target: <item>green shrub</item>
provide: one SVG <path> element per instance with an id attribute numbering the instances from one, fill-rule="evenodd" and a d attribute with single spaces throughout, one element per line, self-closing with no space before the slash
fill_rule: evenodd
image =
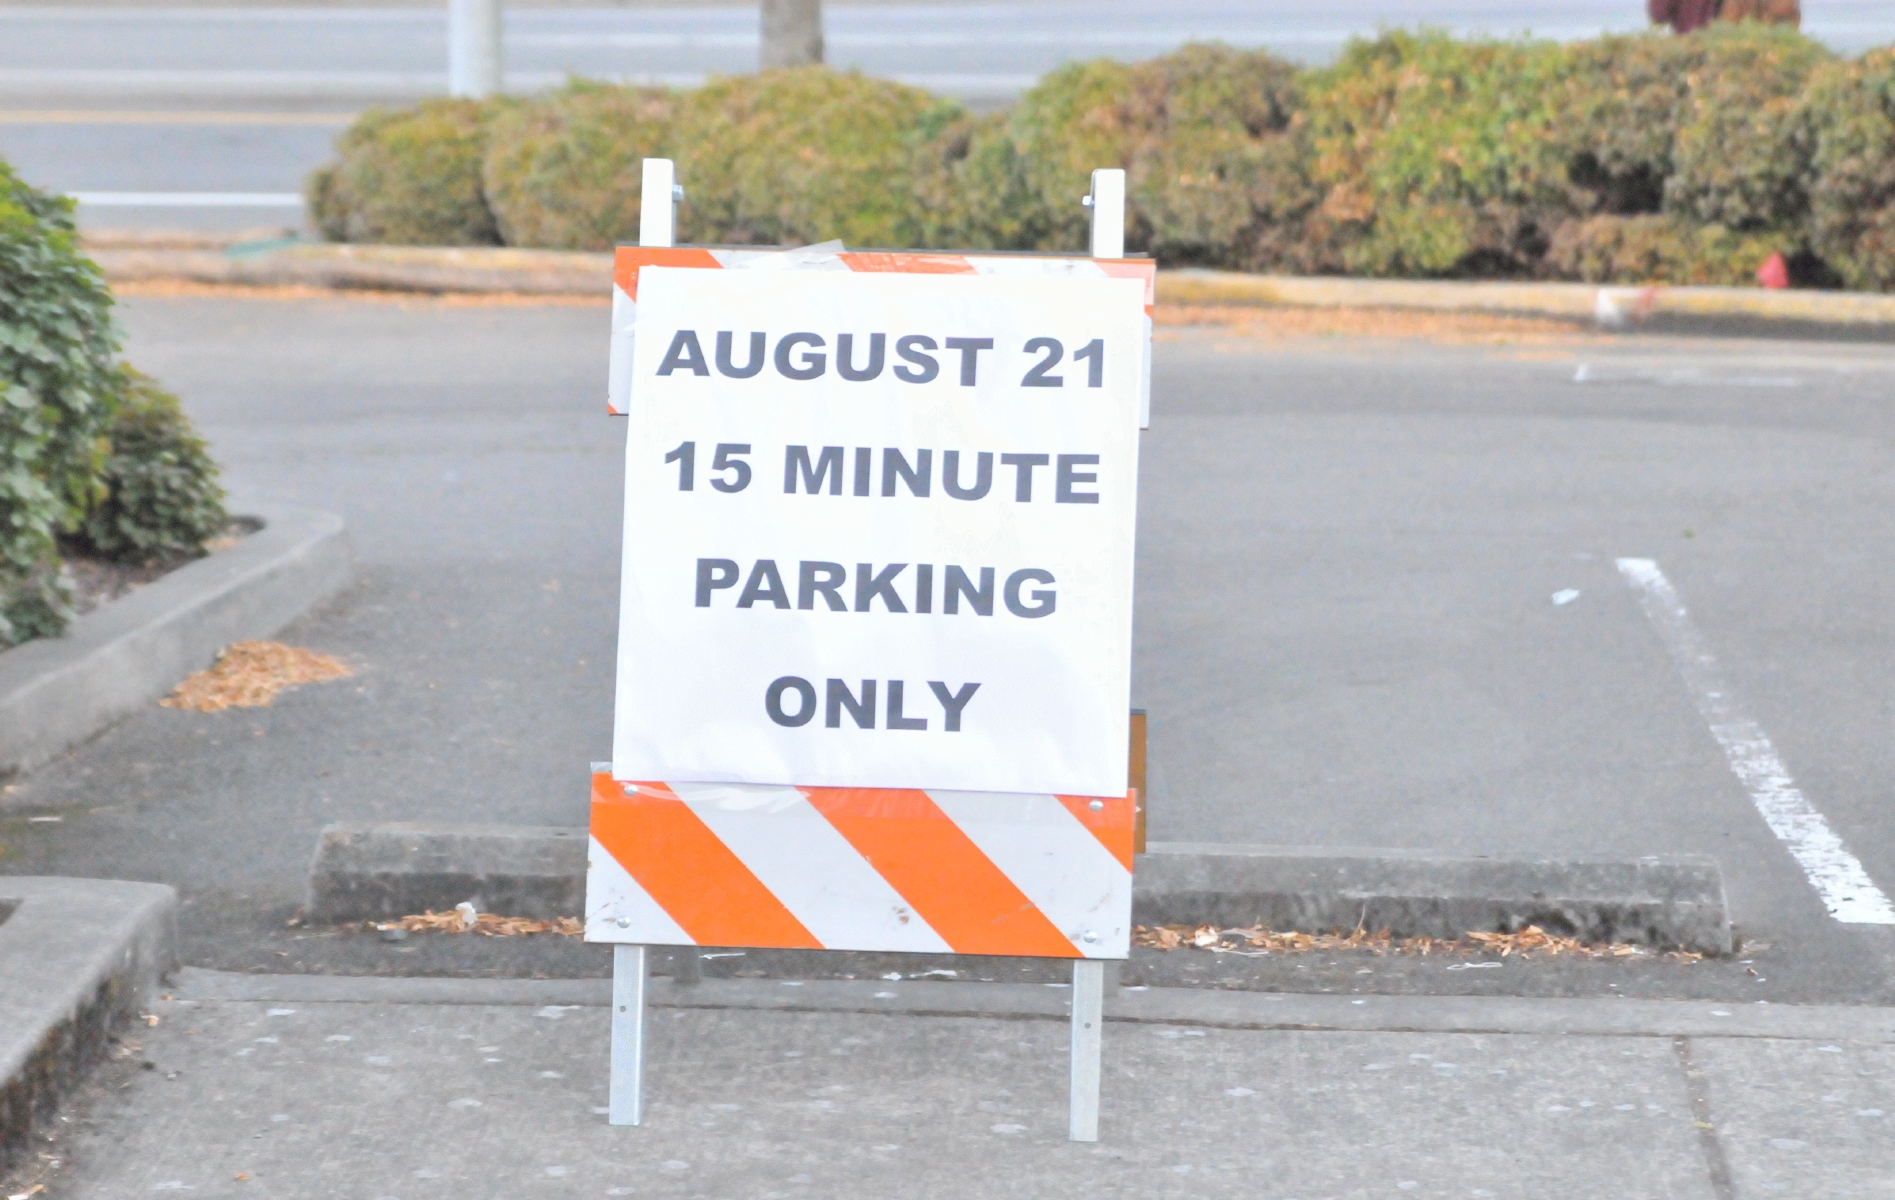
<path id="1" fill-rule="evenodd" d="M 988 125 L 970 150 L 970 163 L 986 172 L 969 171 L 964 202 L 973 210 L 1004 213 L 1004 221 L 989 238 L 980 238 L 979 222 L 968 222 L 973 246 L 989 243 L 1001 248 L 1077 251 L 1087 247 L 1090 218 L 1080 202 L 1090 189 L 1090 170 L 1101 167 L 1129 167 L 1136 136 L 1130 102 L 1134 68 L 1111 60 L 1071 63 L 1052 72 L 1025 93 L 1004 120 Z M 1137 231 L 1132 214 L 1128 212 L 1128 240 L 1136 245 Z"/>
<path id="2" fill-rule="evenodd" d="M 914 88 L 815 65 L 718 79 L 685 97 L 678 115 L 676 146 L 687 202 L 680 208 L 680 240 L 702 243 L 803 244 L 839 238 L 852 246 L 897 247 L 916 245 L 926 221 L 914 179 L 933 142 L 963 115 L 959 106 Z"/>
<path id="3" fill-rule="evenodd" d="M 120 388 L 104 431 L 107 449 L 99 476 L 102 495 L 87 513 L 81 531 L 84 541 L 102 557 L 135 565 L 203 555 L 207 542 L 222 532 L 228 521 L 214 463 L 175 397 L 132 368 L 122 366 Z"/>
<path id="4" fill-rule="evenodd" d="M 1517 274 L 1530 270 L 1544 249 L 1547 226 L 1572 210 L 1573 197 L 1555 135 L 1561 116 L 1554 101 L 1572 62 L 1564 47 L 1547 42 L 1460 40 L 1427 31 L 1351 41 L 1337 64 L 1307 77 L 1315 181 L 1326 191 L 1310 229 L 1350 271 L 1387 275 Z"/>
<path id="5" fill-rule="evenodd" d="M 1555 145 L 1566 164 L 1577 210 L 1626 215 L 1661 212 L 1667 180 L 1673 173 L 1673 152 L 1678 126 L 1694 77 L 1704 66 L 1706 38 L 1650 33 L 1625 36 L 1608 36 L 1571 46 L 1571 70 L 1560 86 L 1557 104 L 1562 118 L 1554 128 Z"/>
<path id="6" fill-rule="evenodd" d="M 647 157 L 672 157 L 678 96 L 665 90 L 578 83 L 515 109 L 494 121 L 482 171 L 483 191 L 505 244 L 573 250 L 607 250 L 619 242 L 636 242 L 640 211 L 641 161 Z"/>
<path id="7" fill-rule="evenodd" d="M 59 539 L 76 534 L 110 556 L 134 559 L 200 552 L 206 539 L 224 526 L 213 466 L 177 410 L 176 401 L 116 360 L 118 340 L 110 314 L 112 300 L 101 273 L 79 252 L 68 201 L 27 187 L 0 161 L 0 648 L 62 631 L 70 618 L 70 598 L 60 576 Z"/>
<path id="8" fill-rule="evenodd" d="M 1803 218 L 1808 202 L 1806 187 L 1810 166 L 1805 139 L 1798 137 L 1803 114 L 1799 95 L 1811 72 L 1830 57 L 1827 51 L 1789 27 L 1748 21 L 1716 24 L 1681 40 L 1698 42 L 1704 59 L 1688 77 L 1688 92 L 1679 115 L 1671 173 L 1664 186 L 1664 211 L 1698 224 L 1718 224 L 1739 231 L 1785 230 Z"/>
<path id="9" fill-rule="evenodd" d="M 1811 157 L 1809 229 L 1812 247 L 1849 287 L 1879 290 L 1895 289 L 1895 51 L 1894 47 L 1870 52 L 1857 61 L 1826 63 L 1811 79 L 1804 102 L 1803 138 Z"/>
<path id="10" fill-rule="evenodd" d="M 1298 73 L 1291 64 L 1262 52 L 1238 52 L 1222 46 L 1196 45 L 1138 65 L 1133 70 L 1131 115 L 1136 136 L 1129 166 L 1128 189 L 1137 243 L 1164 262 L 1191 262 L 1249 270 L 1315 267 L 1301 223 L 1322 197 L 1309 177 L 1307 125 Z"/>
<path id="11" fill-rule="evenodd" d="M 948 249 L 1023 250 L 1035 247 L 1037 210 L 1030 202 L 1022 179 L 1019 158 L 1011 139 L 1006 136 L 1007 113 L 976 115 L 962 114 L 951 120 L 917 150 L 913 184 L 920 224 L 917 246 Z"/>
<path id="12" fill-rule="evenodd" d="M 78 250 L 68 201 L 41 193 L 21 182 L 4 163 L 0 163 L 0 647 L 60 631 L 69 617 L 68 598 L 58 576 L 56 535 L 75 526 L 97 497 L 97 473 L 105 451 L 99 433 L 118 383 L 113 360 L 118 345 L 109 312 L 111 299 L 101 274 Z"/>
<path id="13" fill-rule="evenodd" d="M 965 149 L 942 185 L 942 209 L 958 209 L 957 245 L 1011 249 L 1082 250 L 1087 246 L 1090 215 L 1081 205 L 1094 168 L 1116 166 L 1128 171 L 1127 245 L 1175 261 L 1251 269 L 1307 264 L 1299 222 L 1319 197 L 1308 177 L 1296 68 L 1268 54 L 1212 45 L 1190 45 L 1173 54 L 1130 66 L 1107 60 L 1071 64 L 1048 75 L 1007 114 L 974 122 L 964 139 Z"/>
<path id="14" fill-rule="evenodd" d="M 338 137 L 336 161 L 313 172 L 305 186 L 312 219 L 324 236 L 332 241 L 437 245 L 492 245 L 501 240 L 483 191 L 481 170 L 492 120 L 513 105 L 505 100 L 430 99 L 406 110 L 371 109 Z"/>
<path id="15" fill-rule="evenodd" d="M 1718 24 L 1685 37 L 1657 34 L 1605 37 L 1571 47 L 1572 65 L 1558 103 L 1565 117 L 1556 131 L 1558 147 L 1566 156 L 1580 211 L 1627 215 L 1663 212 L 1682 222 L 1750 232 L 1791 229 L 1801 218 L 1806 203 L 1807 151 L 1797 136 L 1801 116 L 1799 94 L 1810 71 L 1824 61 L 1827 53 L 1789 28 L 1748 21 Z"/>
<path id="16" fill-rule="evenodd" d="M 1267 54 L 1199 44 L 1145 63 L 1081 62 L 1053 70 L 1006 112 L 980 116 L 911 88 L 815 66 L 723 79 L 688 94 L 580 84 L 534 102 L 431 101 L 409 111 L 371 113 L 341 138 L 337 161 L 310 177 L 311 209 L 328 236 L 346 240 L 481 243 L 603 249 L 635 233 L 641 158 L 670 153 L 688 190 L 678 235 L 694 243 L 801 243 L 838 238 L 854 245 L 1080 251 L 1090 219 L 1080 201 L 1097 166 L 1128 171 L 1127 246 L 1172 265 L 1406 276 L 1519 276 L 1625 280 L 1750 282 L 1758 250 L 1786 253 L 1801 280 L 1895 289 L 1895 50 L 1842 63 L 1786 25 L 1726 20 L 1687 36 L 1639 34 L 1572 43 L 1454 39 L 1435 31 L 1395 32 L 1351 43 L 1333 67 L 1301 71 Z"/>
<path id="17" fill-rule="evenodd" d="M 1566 222 L 1553 230 L 1545 262 L 1546 273 L 1557 278 L 1597 283 L 1748 286 L 1756 284 L 1756 271 L 1772 253 L 1796 254 L 1796 238 L 1779 233 L 1742 234 L 1720 225 L 1693 225 L 1665 215 L 1600 215 Z"/>

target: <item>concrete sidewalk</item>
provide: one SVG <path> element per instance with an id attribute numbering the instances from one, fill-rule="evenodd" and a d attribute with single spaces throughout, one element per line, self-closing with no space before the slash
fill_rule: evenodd
<path id="1" fill-rule="evenodd" d="M 656 1196 L 707 1197 L 1241 1196 L 1269 1200 L 1388 1196 L 1582 1198 L 1885 1197 L 1895 1176 L 1895 1013 L 1885 1009 L 1626 1001 L 1300 996 L 1163 991 L 1119 993 L 1106 1028 L 1104 1118 L 1099 1145 L 1066 1142 L 1063 988 L 939 983 L 716 981 L 689 990 L 655 983 L 647 1125 L 631 1130 L 605 1125 L 606 1021 L 598 981 L 355 979 L 251 976 L 186 970 L 140 1048 L 154 1067 L 97 1104 L 65 1148 L 73 1163 L 53 1195 L 106 1198 L 172 1191 L 200 1197 Z"/>

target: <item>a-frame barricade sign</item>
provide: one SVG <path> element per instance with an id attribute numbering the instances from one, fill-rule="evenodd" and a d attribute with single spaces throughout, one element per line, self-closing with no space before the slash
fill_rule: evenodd
<path id="1" fill-rule="evenodd" d="M 627 418 L 626 493 L 613 761 L 593 768 L 586 940 L 616 943 L 611 1122 L 641 1121 L 645 945 L 704 946 L 1032 956 L 1074 959 L 1072 1137 L 1096 1141 L 1103 963 L 1129 954 L 1135 800 L 1125 789 L 1138 432 L 1147 403 L 1153 264 L 1121 258 L 1123 172 L 1095 173 L 1093 257 L 671 247 L 671 163 L 647 159 L 641 245 L 617 251 L 609 407 Z"/>

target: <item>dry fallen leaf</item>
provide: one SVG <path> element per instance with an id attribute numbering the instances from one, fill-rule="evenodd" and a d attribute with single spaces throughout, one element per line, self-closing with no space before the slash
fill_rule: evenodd
<path id="1" fill-rule="evenodd" d="M 220 652 L 217 662 L 208 670 L 190 676 L 159 703 L 163 706 L 207 713 L 233 707 L 266 707 L 282 690 L 299 685 L 352 676 L 352 669 L 336 657 L 266 641 L 245 641 L 232 644 Z"/>
<path id="2" fill-rule="evenodd" d="M 377 932 L 399 929 L 409 932 L 477 933 L 487 936 L 518 936 L 549 933 L 569 937 L 581 937 L 584 931 L 583 923 L 576 918 L 562 917 L 546 920 L 516 917 L 504 917 L 489 913 L 478 913 L 470 922 L 466 914 L 472 910 L 472 904 L 442 913 L 431 910 L 424 913 L 405 916 L 398 921 L 385 923 L 370 923 Z"/>
<path id="3" fill-rule="evenodd" d="M 1395 940 L 1386 930 L 1370 933 L 1360 927 L 1348 933 L 1313 934 L 1264 930 L 1261 926 L 1220 930 L 1212 926 L 1135 927 L 1133 940 L 1136 945 L 1161 950 L 1174 950 L 1186 946 L 1223 952 L 1300 953 L 1314 951 L 1365 950 L 1375 954 L 1432 955 L 1565 956 L 1593 959 L 1653 958 L 1659 952 L 1649 947 L 1625 943 L 1590 943 L 1550 934 L 1535 925 L 1514 933 L 1471 932 L 1459 939 L 1416 937 Z M 1688 962 L 1701 961 L 1703 954 L 1675 950 L 1664 953 L 1666 958 Z"/>

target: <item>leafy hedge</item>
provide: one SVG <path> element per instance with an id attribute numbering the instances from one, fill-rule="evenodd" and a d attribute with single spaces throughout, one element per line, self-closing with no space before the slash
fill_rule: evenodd
<path id="1" fill-rule="evenodd" d="M 110 317 L 111 298 L 100 271 L 78 251 L 69 202 L 25 185 L 0 161 L 0 648 L 64 629 L 71 603 L 60 573 L 61 542 L 110 558 L 139 561 L 201 553 L 205 541 L 225 525 L 214 468 L 173 399 L 117 360 L 118 339 Z"/>
<path id="2" fill-rule="evenodd" d="M 1613 36 L 1567 45 L 1531 40 L 1458 40 L 1437 32 L 1395 32 L 1351 43 L 1333 66 L 1303 70 L 1263 52 L 1200 44 L 1136 65 L 1100 59 L 1056 69 L 1005 112 L 980 116 L 907 87 L 816 67 L 764 72 L 681 92 L 581 84 L 532 100 L 433 102 L 406 111 L 371 113 L 340 140 L 337 161 L 311 179 L 312 200 L 330 237 L 599 249 L 636 236 L 638 161 L 648 155 L 676 158 L 687 193 L 680 236 L 696 242 L 795 243 L 838 237 L 852 244 L 1072 250 L 1085 245 L 1086 213 L 1077 203 L 1095 166 L 1128 170 L 1128 244 L 1169 264 L 1423 277 L 1491 276 L 1674 282 L 1747 283 L 1770 254 L 1784 253 L 1802 280 L 1895 288 L 1895 48 L 1841 60 L 1787 26 L 1744 20 L 1691 33 Z"/>

